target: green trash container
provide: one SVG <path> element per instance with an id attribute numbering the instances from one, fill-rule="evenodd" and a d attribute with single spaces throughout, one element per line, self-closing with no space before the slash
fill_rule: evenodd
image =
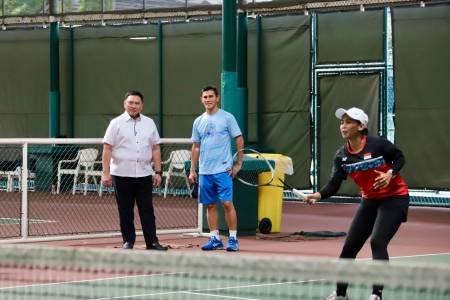
<path id="1" fill-rule="evenodd" d="M 61 160 L 66 160 L 75 158 L 80 147 L 76 145 L 40 145 L 38 146 L 31 146 L 29 151 L 30 157 L 34 162 L 35 174 L 36 174 L 35 185 L 35 190 L 50 192 L 56 186 L 58 163 Z M 62 177 L 61 187 L 61 191 L 66 191 L 72 188 L 73 176 L 68 176 L 66 175 Z"/>

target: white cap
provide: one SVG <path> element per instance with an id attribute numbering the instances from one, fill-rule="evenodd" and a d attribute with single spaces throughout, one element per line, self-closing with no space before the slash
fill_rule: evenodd
<path id="1" fill-rule="evenodd" d="M 341 119 L 344 114 L 346 114 L 352 119 L 359 121 L 364 125 L 367 126 L 369 120 L 367 114 L 362 110 L 358 108 L 354 107 L 351 108 L 347 110 L 346 110 L 342 108 L 337 109 L 335 113 L 335 116 L 339 119 Z"/>

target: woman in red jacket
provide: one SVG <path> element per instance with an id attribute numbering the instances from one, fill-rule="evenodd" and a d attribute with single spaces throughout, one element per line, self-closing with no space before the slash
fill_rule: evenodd
<path id="1" fill-rule="evenodd" d="M 354 259 L 363 246 L 367 239 L 371 236 L 370 242 L 373 260 L 389 260 L 387 249 L 388 244 L 398 230 L 402 222 L 406 222 L 409 203 L 409 193 L 407 185 L 399 173 L 405 162 L 402 152 L 390 142 L 384 138 L 367 136 L 368 116 L 364 111 L 358 108 L 353 107 L 347 110 L 341 108 L 336 111 L 335 115 L 340 121 L 340 131 L 343 138 L 346 142 L 336 153 L 334 161 L 333 173 L 329 182 L 320 191 L 306 196 L 304 202 L 311 204 L 336 194 L 343 180 L 350 176 L 360 188 L 362 199 L 361 204 L 350 226 L 346 240 L 339 258 Z M 327 300 L 347 300 L 347 288 L 348 284 L 339 282 L 336 291 L 324 299 Z M 372 293 L 369 300 L 382 300 L 383 285 L 374 285 Z"/>

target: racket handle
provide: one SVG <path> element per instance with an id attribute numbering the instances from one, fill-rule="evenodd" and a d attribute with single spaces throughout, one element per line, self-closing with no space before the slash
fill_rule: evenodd
<path id="1" fill-rule="evenodd" d="M 292 189 L 292 193 L 300 199 L 303 200 L 306 198 L 306 195 L 302 192 L 296 189 Z"/>

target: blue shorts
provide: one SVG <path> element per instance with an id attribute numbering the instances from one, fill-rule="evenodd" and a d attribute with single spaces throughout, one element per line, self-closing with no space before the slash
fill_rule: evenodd
<path id="1" fill-rule="evenodd" d="M 218 202 L 225 202 L 232 201 L 233 193 L 233 189 L 232 176 L 227 172 L 217 173 L 219 174 L 205 175 L 200 175 L 199 182 L 199 199 L 200 203 L 206 205 L 210 204 L 214 204 Z"/>

